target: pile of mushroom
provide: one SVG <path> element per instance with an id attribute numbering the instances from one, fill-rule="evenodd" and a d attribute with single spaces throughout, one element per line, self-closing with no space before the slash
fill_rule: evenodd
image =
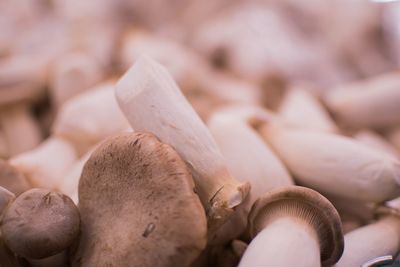
<path id="1" fill-rule="evenodd" d="M 263 266 L 286 267 L 357 267 L 390 266 L 400 262 L 400 109 L 399 36 L 400 4 L 394 1 L 340 0 L 187 1 L 129 0 L 18 0 L 0 2 L 0 267 L 100 267 L 105 266 L 160 267 L 252 267 Z"/>

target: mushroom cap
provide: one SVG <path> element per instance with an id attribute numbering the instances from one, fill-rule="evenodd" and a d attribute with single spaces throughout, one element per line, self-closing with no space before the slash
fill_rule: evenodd
<path id="1" fill-rule="evenodd" d="M 328 265 L 332 265 L 339 260 L 343 252 L 344 246 L 344 242 L 341 223 L 339 215 L 335 208 L 327 199 L 317 192 L 308 188 L 297 186 L 288 186 L 269 191 L 265 195 L 255 202 L 249 215 L 249 230 L 252 237 L 256 236 L 262 229 L 266 227 L 268 223 L 275 219 L 282 217 L 289 216 L 305 221 L 316 231 L 319 241 L 321 253 L 321 263 Z"/>
<path id="2" fill-rule="evenodd" d="M 12 251 L 19 255 L 29 259 L 40 259 L 54 255 L 69 247 L 78 235 L 80 221 L 78 209 L 70 198 L 62 194 L 43 189 L 34 188 L 18 196 L 14 202 L 10 204 L 4 213 L 1 229 L 5 243 Z"/>
<path id="3" fill-rule="evenodd" d="M 30 189 L 30 186 L 25 176 L 21 173 L 14 167 L 5 161 L 0 159 L 0 186 L 5 188 L 15 194 L 18 195 Z"/>
<path id="4" fill-rule="evenodd" d="M 161 143 L 154 135 L 147 133 L 124 133 L 107 139 L 94 151 L 84 167 L 79 185 L 79 206 L 82 223 L 80 240 L 73 257 L 72 266 L 188 266 L 200 253 L 206 245 L 207 224 L 205 212 L 197 195 L 194 190 L 194 183 L 186 165 L 175 150 L 168 145 Z"/>

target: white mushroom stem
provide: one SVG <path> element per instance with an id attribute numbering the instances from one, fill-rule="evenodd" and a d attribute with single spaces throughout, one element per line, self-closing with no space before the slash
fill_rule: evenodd
<path id="1" fill-rule="evenodd" d="M 52 129 L 54 135 L 65 139 L 71 142 L 80 155 L 86 153 L 91 147 L 107 137 L 113 134 L 124 131 L 129 128 L 128 122 L 123 115 L 114 96 L 114 89 L 112 83 L 105 83 L 87 92 L 77 95 L 66 102 L 61 108 L 57 116 Z"/>
<path id="2" fill-rule="evenodd" d="M 7 107 L 0 111 L 0 124 L 7 142 L 10 155 L 16 155 L 34 148 L 40 143 L 42 137 L 38 123 L 36 122 L 31 113 L 28 106 L 23 104 Z"/>
<path id="3" fill-rule="evenodd" d="M 36 148 L 28 152 L 26 152 L 10 159 L 10 164 L 14 166 L 26 176 L 32 186 L 51 189 L 55 189 L 65 174 L 77 159 L 77 156 L 74 147 L 67 141 L 61 138 L 55 137 L 50 137 Z"/>
<path id="4" fill-rule="evenodd" d="M 311 92 L 303 86 L 297 86 L 289 90 L 282 102 L 282 103 L 279 109 L 279 114 L 282 119 L 291 125 L 292 125 L 312 130 L 320 131 L 333 132 L 337 132 L 338 128 L 337 127 L 329 116 L 329 115 L 321 104 Z"/>
<path id="5" fill-rule="evenodd" d="M 247 121 L 235 115 L 235 109 L 232 110 L 220 111 L 214 114 L 208 122 L 208 126 L 222 153 L 229 170 L 240 182 L 249 182 L 252 189 L 244 202 L 233 216 L 222 228 L 217 234 L 216 239 L 225 242 L 234 238 L 245 230 L 247 223 L 246 219 L 252 205 L 262 194 L 272 189 L 293 184 L 290 175 L 281 162 L 274 154 L 257 133 L 257 132 L 250 127 Z"/>
<path id="6" fill-rule="evenodd" d="M 383 127 L 398 125 L 400 122 L 400 90 L 398 89 L 400 82 L 400 75 L 396 73 L 392 73 L 368 80 L 352 84 L 329 91 L 325 98 L 325 102 L 335 115 L 352 126 Z"/>
<path id="7" fill-rule="evenodd" d="M 362 130 L 364 131 L 360 131 L 356 134 L 353 137 L 357 140 L 371 147 L 371 148 L 375 148 L 381 150 L 390 154 L 396 157 L 400 157 L 400 153 L 396 150 L 394 146 L 392 145 L 381 136 L 378 134 L 372 131 L 368 130 Z"/>
<path id="8" fill-rule="evenodd" d="M 317 267 L 321 266 L 321 260 L 319 244 L 317 233 L 306 223 L 298 219 L 289 217 L 286 217 L 276 220 L 270 223 L 251 241 L 240 262 L 239 267 L 258 267 L 269 266 L 284 267 L 288 266 L 307 267 Z"/>
<path id="9" fill-rule="evenodd" d="M 231 212 L 233 208 L 243 202 L 249 190 L 249 185 L 241 183 L 231 176 L 225 164 L 222 156 L 214 140 L 206 127 L 182 94 L 175 82 L 165 69 L 159 64 L 145 57 L 141 57 L 135 64 L 120 80 L 116 86 L 116 96 L 122 110 L 133 128 L 138 131 L 146 131 L 154 133 L 162 142 L 173 146 L 186 162 L 190 169 L 194 178 L 200 198 L 207 211 L 209 218 L 224 221 L 226 214 Z"/>
<path id="10" fill-rule="evenodd" d="M 394 256 L 400 251 L 400 218 L 393 216 L 389 216 L 383 218 L 376 222 L 350 232 L 345 235 L 345 247 L 343 255 L 335 267 L 349 267 L 360 266 L 364 263 L 379 256 L 390 255 Z"/>
<path id="11" fill-rule="evenodd" d="M 397 196 L 400 192 L 400 161 L 389 154 L 374 149 L 346 137 L 328 133 L 316 132 L 289 128 L 277 123 L 261 127 L 261 132 L 300 184 L 333 195 L 372 202 L 380 202 Z"/>

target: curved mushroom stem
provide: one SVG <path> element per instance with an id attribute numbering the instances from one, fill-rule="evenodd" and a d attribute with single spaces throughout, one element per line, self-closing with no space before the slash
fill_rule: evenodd
<path id="1" fill-rule="evenodd" d="M 387 216 L 376 222 L 350 232 L 345 235 L 345 249 L 341 258 L 335 267 L 347 267 L 360 266 L 364 263 L 374 258 L 384 255 L 396 255 L 400 249 L 400 219 L 394 216 Z"/>
<path id="2" fill-rule="evenodd" d="M 207 212 L 209 227 L 217 227 L 229 217 L 233 211 L 232 209 L 243 202 L 249 190 L 249 184 L 241 183 L 231 176 L 217 147 L 210 133 L 183 95 L 174 81 L 165 69 L 159 64 L 145 57 L 141 57 L 135 64 L 119 81 L 116 86 L 116 96 L 122 110 L 133 128 L 139 131 L 148 131 L 154 133 L 162 142 L 173 146 L 186 162 L 190 169 L 196 184 L 199 196 Z"/>
<path id="3" fill-rule="evenodd" d="M 317 233 L 307 223 L 295 218 L 286 217 L 278 219 L 271 223 L 259 233 L 252 241 L 245 252 L 238 267 L 254 267 L 269 266 L 284 267 L 288 266 L 307 267 L 317 267 L 321 266 L 319 243 Z"/>

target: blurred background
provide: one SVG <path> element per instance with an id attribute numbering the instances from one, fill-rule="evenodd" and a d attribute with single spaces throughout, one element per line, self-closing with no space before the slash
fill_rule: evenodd
<path id="1" fill-rule="evenodd" d="M 368 78 L 384 73 L 397 71 L 400 60 L 400 4 L 396 2 L 380 3 L 364 0 L 309 0 L 305 1 L 287 0 L 266 0 L 262 1 L 226 0 L 203 1 L 197 0 L 150 0 L 144 1 L 100 0 L 14 0 L 0 2 L 0 157 L 8 158 L 35 147 L 52 132 L 52 124 L 63 105 L 77 95 L 110 82 L 114 83 L 134 62 L 142 54 L 146 54 L 165 65 L 203 120 L 207 119 L 210 113 L 220 106 L 229 103 L 243 103 L 261 105 L 272 110 L 277 110 L 287 88 L 299 83 L 318 97 L 326 91 L 351 82 Z"/>

